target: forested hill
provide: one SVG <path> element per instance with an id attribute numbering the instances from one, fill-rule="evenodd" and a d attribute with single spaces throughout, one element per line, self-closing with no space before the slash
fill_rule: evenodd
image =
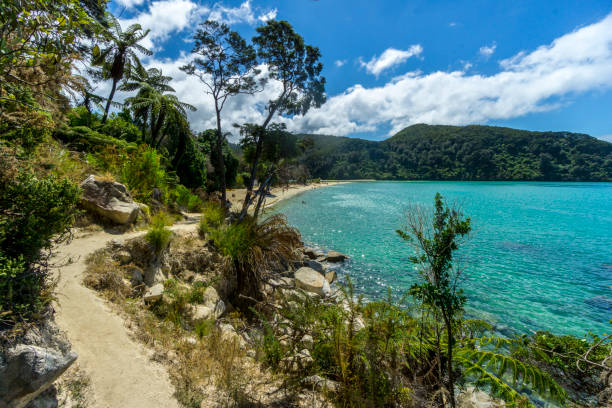
<path id="1" fill-rule="evenodd" d="M 306 151 L 303 158 L 313 177 L 328 179 L 380 179 L 397 180 L 410 179 L 433 180 L 517 180 L 612 181 L 612 144 L 584 134 L 564 132 L 535 132 L 501 127 L 483 126 L 448 126 L 419 124 L 405 128 L 389 139 L 379 142 L 353 138 L 317 135 L 300 135 L 301 138 L 312 138 L 314 143 Z"/>

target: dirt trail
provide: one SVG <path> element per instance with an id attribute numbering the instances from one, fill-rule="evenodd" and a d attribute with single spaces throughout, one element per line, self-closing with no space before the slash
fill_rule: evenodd
<path id="1" fill-rule="evenodd" d="M 65 262 L 69 259 L 73 262 L 56 270 L 59 281 L 57 289 L 56 322 L 67 334 L 78 357 L 79 366 L 90 377 L 92 391 L 91 406 L 97 408 L 138 408 L 167 407 L 171 408 L 179 406 L 173 395 L 174 389 L 163 366 L 151 360 L 143 346 L 130 338 L 129 333 L 122 318 L 110 309 L 109 305 L 94 292 L 82 285 L 86 256 L 104 246 L 111 240 L 123 241 L 145 233 L 141 231 L 127 234 L 115 235 L 104 232 L 97 232 L 90 235 L 75 239 L 70 243 L 57 248 L 56 262 Z M 170 229 L 187 231 L 195 229 L 197 222 L 193 220 L 175 225 Z"/>

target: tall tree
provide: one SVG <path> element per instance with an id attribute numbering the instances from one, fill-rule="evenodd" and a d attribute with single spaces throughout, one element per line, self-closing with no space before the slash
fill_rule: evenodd
<path id="1" fill-rule="evenodd" d="M 176 92 L 169 84 L 173 77 L 163 75 L 162 70 L 155 68 L 146 69 L 138 60 L 136 66 L 132 67 L 129 75 L 119 88 L 119 90 L 126 91 L 137 91 L 137 95 L 129 101 L 141 100 L 145 99 L 152 94 L 156 93 L 171 92 Z M 150 116 L 152 113 L 151 104 L 143 104 L 137 109 L 133 109 L 134 118 L 140 123 L 143 143 L 147 140 L 146 134 Z"/>
<path id="2" fill-rule="evenodd" d="M 226 203 L 226 183 L 225 166 L 223 156 L 223 145 L 225 138 L 222 128 L 221 113 L 226 102 L 230 96 L 241 94 L 251 94 L 257 91 L 258 87 L 255 78 L 259 71 L 255 68 L 256 62 L 256 52 L 237 32 L 233 31 L 225 24 L 210 20 L 206 20 L 200 27 L 194 36 L 195 44 L 192 54 L 197 55 L 189 64 L 180 68 L 187 73 L 198 77 L 205 87 L 206 93 L 213 97 L 216 117 L 217 131 L 216 152 L 218 177 L 223 203 Z"/>
<path id="3" fill-rule="evenodd" d="M 257 28 L 257 35 L 252 39 L 257 48 L 257 55 L 261 63 L 267 66 L 267 78 L 280 83 L 280 92 L 275 99 L 269 100 L 265 108 L 266 116 L 262 124 L 257 129 L 253 129 L 252 134 L 256 142 L 254 159 L 251 165 L 251 173 L 241 214 L 241 219 L 245 216 L 253 200 L 253 186 L 256 178 L 258 162 L 261 155 L 266 129 L 275 115 L 305 115 L 311 107 L 320 107 L 325 101 L 325 78 L 321 76 L 323 65 L 319 60 L 321 56 L 319 49 L 310 45 L 306 45 L 303 39 L 287 21 L 281 21 L 269 20 L 265 25 Z"/>
<path id="4" fill-rule="evenodd" d="M 437 193 L 435 197 L 435 211 L 432 218 L 420 208 L 416 207 L 409 211 L 407 215 L 407 224 L 403 230 L 397 230 L 398 235 L 406 241 L 414 245 L 418 255 L 410 257 L 411 262 L 420 266 L 419 272 L 424 281 L 414 284 L 409 292 L 425 306 L 441 317 L 444 323 L 447 338 L 446 367 L 448 382 L 446 387 L 452 407 L 455 407 L 453 362 L 454 332 L 466 298 L 457 286 L 458 272 L 453 267 L 453 252 L 458 249 L 458 239 L 468 234 L 471 230 L 470 218 L 464 218 L 461 212 L 444 204 L 441 194 Z"/>
<path id="5" fill-rule="evenodd" d="M 102 120 L 102 124 L 106 122 L 107 116 L 117 88 L 118 83 L 124 78 L 125 73 L 129 71 L 131 67 L 140 64 L 137 51 L 145 55 L 152 55 L 152 52 L 138 43 L 147 36 L 150 30 L 143 30 L 139 24 L 133 24 L 124 32 L 119 22 L 112 14 L 109 18 L 108 27 L 104 35 L 104 39 L 103 48 L 101 49 L 96 45 L 93 50 L 94 64 L 101 66 L 103 78 L 112 80 L 112 87 L 105 108 Z"/>

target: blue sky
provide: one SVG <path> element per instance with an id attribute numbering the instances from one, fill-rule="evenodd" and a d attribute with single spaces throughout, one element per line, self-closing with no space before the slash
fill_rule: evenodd
<path id="1" fill-rule="evenodd" d="M 489 124 L 535 130 L 564 130 L 585 133 L 612 140 L 612 1 L 456 1 L 291 0 L 287 1 L 249 0 L 214 2 L 199 0 L 114 0 L 110 7 L 124 24 L 138 22 L 153 31 L 146 43 L 156 54 L 144 62 L 159 67 L 176 79 L 174 85 L 180 98 L 197 106 L 199 110 L 190 116 L 194 129 L 210 128 L 214 122 L 209 98 L 194 78 L 185 77 L 178 67 L 189 60 L 190 40 L 197 23 L 210 18 L 225 21 L 247 38 L 251 38 L 257 25 L 269 18 L 288 20 L 307 42 L 320 48 L 327 82 L 328 104 L 302 118 L 278 119 L 288 124 L 289 130 L 382 139 L 413 123 L 452 124 Z M 258 107 L 274 93 L 274 83 L 268 90 L 254 97 L 236 97 L 224 112 L 225 123 L 257 121 L 262 117 Z"/>

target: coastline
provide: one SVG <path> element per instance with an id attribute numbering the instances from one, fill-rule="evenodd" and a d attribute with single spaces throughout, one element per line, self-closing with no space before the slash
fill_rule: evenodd
<path id="1" fill-rule="evenodd" d="M 288 188 L 284 187 L 273 187 L 271 190 L 272 197 L 267 198 L 263 208 L 269 208 L 284 200 L 291 198 L 304 192 L 321 188 L 343 184 L 347 184 L 353 182 L 351 179 L 346 181 L 323 181 L 319 183 L 312 183 L 307 185 L 299 184 L 290 184 Z M 246 189 L 228 189 L 227 193 L 228 199 L 231 203 L 233 208 L 241 208 L 246 193 Z"/>

